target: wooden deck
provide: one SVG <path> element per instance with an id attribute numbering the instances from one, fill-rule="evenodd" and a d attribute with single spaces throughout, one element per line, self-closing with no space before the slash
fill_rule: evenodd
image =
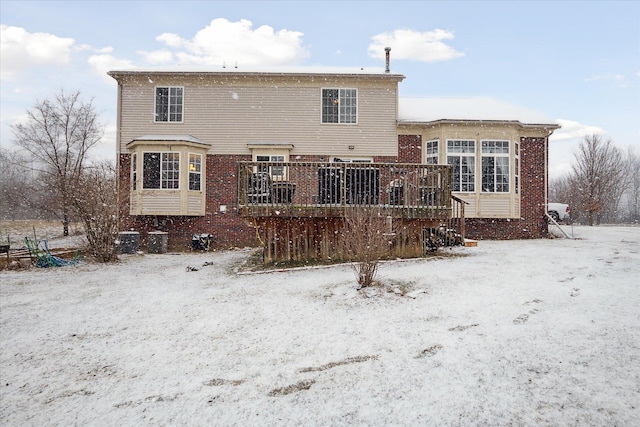
<path id="1" fill-rule="evenodd" d="M 448 218 L 451 214 L 451 170 L 449 166 L 438 165 L 375 163 L 240 162 L 238 168 L 238 204 L 242 216 L 249 217 L 283 216 L 292 217 L 344 217 L 347 211 L 356 207 L 371 207 L 384 208 L 393 218 Z"/>
<path id="2" fill-rule="evenodd" d="M 326 260 L 339 256 L 340 238 L 347 217 L 358 211 L 365 211 L 370 215 L 385 219 L 389 225 L 390 257 L 412 257 L 421 256 L 432 247 L 440 230 L 455 230 L 457 235 L 464 231 L 464 202 L 451 195 L 451 168 L 446 165 L 402 164 L 394 163 L 240 162 L 238 166 L 238 211 L 260 234 L 265 250 L 265 262 L 282 261 Z"/>

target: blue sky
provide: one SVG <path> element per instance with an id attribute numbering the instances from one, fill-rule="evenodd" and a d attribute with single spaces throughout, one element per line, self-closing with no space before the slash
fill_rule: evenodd
<path id="1" fill-rule="evenodd" d="M 632 146 L 640 152 L 640 1 L 282 1 L 200 1 L 20 1 L 0 0 L 1 48 L 0 147 L 9 148 L 13 137 L 8 124 L 24 118 L 24 113 L 35 101 L 51 97 L 60 90 L 81 92 L 88 98 L 92 97 L 106 127 L 105 140 L 96 155 L 115 157 L 116 83 L 105 74 L 111 69 L 142 68 L 162 65 L 197 64 L 215 67 L 224 64 L 342 67 L 384 67 L 384 46 L 391 46 L 391 70 L 407 76 L 400 86 L 401 97 L 468 97 L 492 99 L 487 105 L 518 109 L 563 125 L 552 137 L 550 153 L 551 177 L 561 176 L 573 160 L 572 151 L 585 134 L 598 133 L 611 138 L 622 150 Z"/>

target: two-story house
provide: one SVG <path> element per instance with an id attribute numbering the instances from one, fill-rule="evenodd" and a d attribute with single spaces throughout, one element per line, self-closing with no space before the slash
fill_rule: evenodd
<path id="1" fill-rule="evenodd" d="M 109 73 L 118 83 L 117 149 L 119 197 L 123 229 L 139 231 L 144 239 L 147 232 L 160 229 L 169 232 L 169 246 L 188 247 L 194 234 L 210 233 L 217 247 L 264 244 L 271 260 L 312 255 L 321 258 L 330 252 L 336 230 L 348 209 L 360 206 L 375 207 L 409 231 L 402 244 L 421 248 L 400 253 L 411 256 L 423 249 L 426 230 L 464 215 L 468 237 L 515 238 L 545 236 L 544 206 L 546 201 L 548 135 L 559 126 L 551 124 L 524 124 L 517 121 L 485 121 L 443 117 L 437 120 L 403 120 L 398 115 L 399 102 L 398 87 L 404 76 L 385 69 L 256 71 L 222 68 L 217 70 L 151 71 L 113 71 Z"/>

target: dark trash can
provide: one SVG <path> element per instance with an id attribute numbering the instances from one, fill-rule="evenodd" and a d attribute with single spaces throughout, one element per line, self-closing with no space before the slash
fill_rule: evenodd
<path id="1" fill-rule="evenodd" d="M 213 239 L 211 234 L 205 233 L 202 233 L 193 235 L 191 245 L 193 250 L 203 250 L 208 251 L 212 244 Z"/>
<path id="2" fill-rule="evenodd" d="M 139 232 L 133 231 L 128 231 L 124 232 L 119 232 L 118 238 L 119 242 L 119 252 L 122 254 L 134 254 L 138 252 L 139 248 L 140 237 Z"/>

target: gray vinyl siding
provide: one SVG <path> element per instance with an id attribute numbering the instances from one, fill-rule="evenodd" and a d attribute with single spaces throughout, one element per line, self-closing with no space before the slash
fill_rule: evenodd
<path id="1" fill-rule="evenodd" d="M 392 79 L 349 79 L 332 81 L 296 80 L 284 78 L 267 82 L 255 79 L 238 83 L 236 79 L 228 81 L 217 79 L 197 79 L 187 76 L 180 79 L 153 79 L 153 84 L 140 78 L 122 82 L 120 121 L 121 127 L 119 150 L 127 153 L 126 143 L 143 135 L 157 134 L 191 135 L 211 145 L 210 154 L 249 154 L 248 143 L 287 143 L 295 145 L 290 155 L 306 155 L 393 156 L 397 155 L 397 81 Z M 358 88 L 358 124 L 321 124 L 321 89 L 330 87 Z M 183 123 L 155 123 L 154 118 L 154 91 L 157 86 L 184 86 L 184 110 Z"/>

